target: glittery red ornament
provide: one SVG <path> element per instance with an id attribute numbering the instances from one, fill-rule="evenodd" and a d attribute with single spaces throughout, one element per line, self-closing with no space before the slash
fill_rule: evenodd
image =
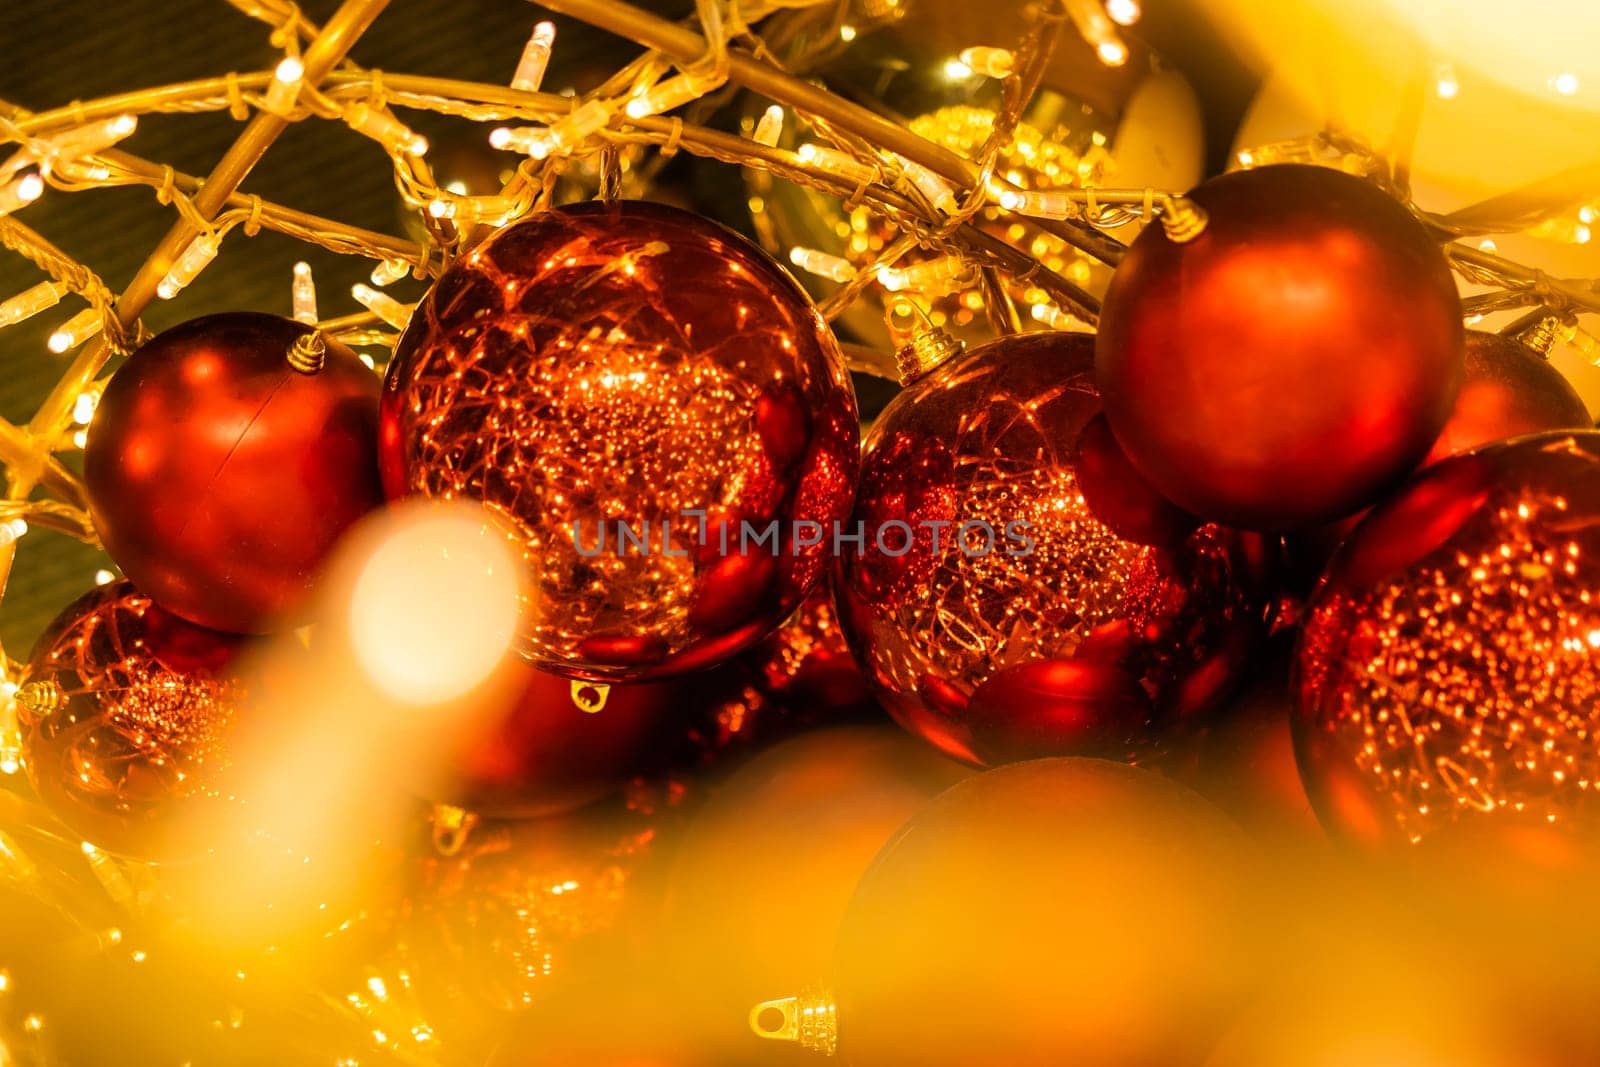
<path id="1" fill-rule="evenodd" d="M 86 594 L 63 611 L 40 638 L 17 695 L 25 767 L 38 795 L 72 829 L 100 848 L 143 859 L 173 859 L 171 836 L 182 832 L 183 821 L 223 799 L 219 786 L 247 687 L 235 667 L 244 638 L 199 628 L 163 610 L 124 580 Z"/>
<path id="2" fill-rule="evenodd" d="M 294 616 L 328 550 L 347 527 L 382 501 L 375 455 L 379 380 L 348 348 L 326 340 L 320 369 L 307 373 L 290 366 L 290 351 L 310 327 L 277 316 L 241 312 L 198 318 L 162 333 L 139 349 L 108 383 L 88 433 L 84 467 L 94 524 L 109 554 L 137 585 L 168 610 L 212 629 L 258 633 Z"/>
<path id="3" fill-rule="evenodd" d="M 832 526 L 848 509 L 859 460 L 854 400 L 835 341 L 804 294 L 785 273 L 745 240 L 697 216 L 657 204 L 593 202 L 543 213 L 497 234 L 449 269 L 422 303 L 399 345 L 387 379 L 383 440 L 390 490 L 478 498 L 509 522 L 526 557 L 531 587 L 522 648 L 540 667 L 614 681 L 654 679 L 712 665 L 769 634 L 798 604 L 822 571 Z"/>
<path id="4" fill-rule="evenodd" d="M 880 700 L 903 725 L 956 757 L 981 763 L 1073 752 L 1133 755 L 1204 714 L 1235 682 L 1264 626 L 1266 563 L 1262 540 L 1208 526 L 1155 546 L 1127 540 L 1098 517 L 1080 479 L 1077 444 L 1101 408 L 1091 380 L 1092 337 L 1060 333 L 1007 337 L 941 366 L 896 397 L 869 435 L 854 520 L 864 525 L 865 550 L 844 558 L 839 593 L 844 625 Z"/>
<path id="5" fill-rule="evenodd" d="M 839 1058 L 858 1067 L 897 1064 L 1118 1065 L 1195 1063 L 1203 1055 L 1251 986 L 1246 932 L 1252 920 L 1249 848 L 1239 830 L 1197 796 L 1152 772 L 1098 760 L 1049 758 L 1000 768 L 959 783 L 930 802 L 889 842 L 862 879 L 844 916 L 832 970 Z"/>
<path id="6" fill-rule="evenodd" d="M 578 807 L 616 790 L 630 777 L 659 768 L 669 753 L 668 748 L 682 728 L 681 695 L 672 683 L 606 685 L 572 680 L 530 667 L 521 667 L 526 682 L 514 705 L 461 757 L 452 801 L 484 816 L 503 818 L 542 816 Z"/>
<path id="7" fill-rule="evenodd" d="M 1397 496 L 1371 512 L 1337 554 L 1309 609 L 1298 655 L 1296 745 L 1299 766 L 1320 819 L 1338 836 L 1366 846 L 1413 843 L 1464 822 L 1485 820 L 1514 834 L 1529 820 L 1550 831 L 1595 833 L 1591 783 L 1600 775 L 1600 609 L 1592 592 L 1600 583 L 1600 434 L 1591 432 L 1535 434 L 1447 459 L 1429 468 Z"/>
<path id="8" fill-rule="evenodd" d="M 1403 206 L 1369 183 L 1328 168 L 1280 164 L 1223 175 L 1189 194 L 1209 217 L 1203 232 L 1186 242 L 1175 241 L 1159 226 L 1146 227 L 1118 267 L 1106 296 L 1098 337 L 1096 373 L 1112 428 L 1136 468 L 1165 496 L 1202 518 L 1247 527 L 1282 529 L 1332 519 L 1364 506 L 1422 459 L 1447 418 L 1461 378 L 1462 330 L 1457 289 L 1437 242 Z"/>

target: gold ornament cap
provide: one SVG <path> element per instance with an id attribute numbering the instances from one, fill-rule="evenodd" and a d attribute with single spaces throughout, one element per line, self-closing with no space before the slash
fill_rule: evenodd
<path id="1" fill-rule="evenodd" d="M 1547 357 L 1560 339 L 1565 325 L 1561 317 L 1555 314 L 1542 314 L 1530 321 L 1524 319 L 1512 324 L 1506 331 L 1512 338 L 1542 357 Z"/>
<path id="2" fill-rule="evenodd" d="M 765 1039 L 796 1044 L 802 1048 L 833 1056 L 837 1048 L 837 1008 L 828 990 L 816 989 L 794 996 L 761 1002 L 752 1008 L 749 1015 L 749 1025 L 756 1035 Z"/>
<path id="3" fill-rule="evenodd" d="M 932 325 L 927 329 L 916 333 L 896 354 L 896 364 L 901 384 L 908 385 L 965 350 L 965 343 L 941 328 Z"/>
<path id="4" fill-rule="evenodd" d="M 1162 226 L 1167 237 L 1175 243 L 1186 243 L 1195 239 L 1204 231 L 1208 222 L 1208 217 L 1204 209 L 1186 197 L 1174 196 L 1166 203 L 1160 217 Z"/>
<path id="5" fill-rule="evenodd" d="M 321 331 L 313 329 L 295 339 L 287 354 L 287 359 L 291 367 L 297 372 L 308 375 L 314 375 L 322 369 L 326 360 L 326 341 Z"/>

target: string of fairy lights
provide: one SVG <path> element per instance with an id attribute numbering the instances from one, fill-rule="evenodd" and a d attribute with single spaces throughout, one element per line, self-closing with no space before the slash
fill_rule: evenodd
<path id="1" fill-rule="evenodd" d="M 231 6 L 266 25 L 280 59 L 270 68 L 164 85 L 33 113 L 0 100 L 0 144 L 16 148 L 0 165 L 0 244 L 35 267 L 40 279 L 0 301 L 0 330 L 40 316 L 58 315 L 47 357 L 65 360 L 60 379 L 26 425 L 0 421 L 0 461 L 8 475 L 0 511 L 0 595 L 20 541 L 33 529 L 52 529 L 94 544 L 82 483 L 61 455 L 81 448 L 110 363 L 146 338 L 139 316 L 152 300 L 172 300 L 240 240 L 270 229 L 322 249 L 372 260 L 371 277 L 348 294 L 359 309 L 328 316 L 307 263 L 296 264 L 290 284 L 292 316 L 382 362 L 414 309 L 385 290 L 404 278 L 432 279 L 487 232 L 545 208 L 564 172 L 585 163 L 599 167 L 602 191 L 617 189 L 624 151 L 684 152 L 771 175 L 841 200 L 869 226 L 882 223 L 894 237 L 858 243 L 849 256 L 797 244 L 786 252 L 791 265 L 840 286 L 820 307 L 831 320 L 870 294 L 927 325 L 935 302 L 996 277 L 1020 281 L 1026 307 L 1012 318 L 990 306 L 991 325 L 1010 332 L 1024 319 L 1048 327 L 1093 328 L 1099 308 L 1086 277 L 1089 264 L 1115 265 L 1125 246 L 1108 230 L 1158 218 L 1177 239 L 1203 230 L 1205 218 L 1176 191 L 1103 187 L 1093 159 L 1072 157 L 1043 185 L 1022 183 L 1006 161 L 1044 149 L 1021 121 L 1060 35 L 1071 28 L 1108 67 L 1129 61 L 1123 30 L 1140 20 L 1138 0 L 1062 0 L 1038 8 L 1022 41 L 973 43 L 945 60 L 949 76 L 1001 82 L 1003 102 L 954 150 L 932 131 L 897 125 L 784 69 L 763 38 L 769 26 L 805 17 L 829 28 L 818 47 L 835 47 L 900 16 L 902 0 L 766 0 L 734 5 L 697 0 L 692 18 L 673 23 L 618 0 L 547 0 L 545 7 L 636 42 L 642 53 L 594 90 L 579 97 L 547 92 L 543 82 L 558 40 L 555 24 L 530 12 L 530 34 L 507 83 L 496 85 L 364 68 L 344 57 L 387 0 L 347 0 L 325 26 L 316 25 L 291 0 L 228 0 Z M 334 121 L 384 147 L 400 195 L 422 224 L 422 241 L 381 234 L 236 191 L 241 178 L 288 123 Z M 172 230 L 123 292 L 113 292 L 87 264 L 26 226 L 27 209 L 44 196 L 129 186 L 145 188 L 176 216 Z M 1437 228 L 1459 273 L 1491 291 L 1467 300 L 1469 316 L 1527 307 L 1555 317 L 1557 331 L 1598 364 L 1600 344 L 1572 315 L 1600 311 L 1600 289 L 1592 282 L 1557 279 L 1499 256 L 1481 224 L 1470 230 L 1419 212 Z M 402 117 L 423 111 L 479 125 L 487 144 L 523 157 L 500 191 L 472 196 L 439 185 L 428 166 L 428 143 Z M 238 140 L 210 176 L 190 175 L 122 148 L 145 115 L 226 112 L 244 125 Z M 1252 149 L 1238 158 L 1240 166 L 1292 161 L 1330 163 L 1397 188 L 1393 163 L 1334 130 L 1313 137 Z M 94 890 L 120 907 L 133 907 L 137 865 L 83 845 Z M 0 774 L 19 770 L 16 664 L 0 649 Z M 21 831 L 0 829 L 0 863 L 27 866 L 29 835 L 60 843 L 63 830 L 40 806 L 30 805 Z M 1598 205 L 1589 202 L 1516 227 L 1573 244 L 1590 241 Z M 388 986 L 374 975 L 366 991 L 340 1004 L 365 1019 L 379 1045 L 393 1045 Z M 771 100 L 734 134 L 711 126 L 712 113 L 737 89 Z M 1439 66 L 1431 88 L 1441 100 L 1461 91 L 1453 70 Z M 113 924 L 100 932 L 102 943 L 143 958 Z M 855 369 L 893 377 L 891 352 Z M 1578 87 L 1557 73 L 1550 90 L 1569 96 Z M 1000 236 L 983 224 L 997 215 L 1010 223 Z M 46 1022 L 32 1015 L 23 1029 L 36 1033 Z M 413 1027 L 415 1044 L 432 1036 Z M 11 981 L 0 971 L 0 998 Z"/>

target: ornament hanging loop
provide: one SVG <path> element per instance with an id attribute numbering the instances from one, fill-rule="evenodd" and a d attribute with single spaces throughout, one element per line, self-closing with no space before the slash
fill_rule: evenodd
<path id="1" fill-rule="evenodd" d="M 609 699 L 611 686 L 603 683 L 595 683 L 575 680 L 571 683 L 570 696 L 575 707 L 588 714 L 596 714 L 604 709 Z"/>
<path id="2" fill-rule="evenodd" d="M 454 805 L 436 804 L 431 814 L 432 828 L 432 844 L 439 855 L 452 858 L 460 853 L 480 819 L 476 814 Z"/>

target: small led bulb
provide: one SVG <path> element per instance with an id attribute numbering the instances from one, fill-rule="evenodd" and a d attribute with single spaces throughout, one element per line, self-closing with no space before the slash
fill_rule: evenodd
<path id="1" fill-rule="evenodd" d="M 1112 39 L 1101 42 L 1096 49 L 1097 55 L 1106 66 L 1115 67 L 1121 66 L 1127 61 L 1129 53 L 1126 45 L 1121 40 Z"/>
<path id="2" fill-rule="evenodd" d="M 974 46 L 963 50 L 960 54 L 960 62 L 976 74 L 993 79 L 1003 79 L 1011 76 L 1015 69 L 1015 54 L 1006 49 L 987 46 Z"/>
<path id="3" fill-rule="evenodd" d="M 959 257 L 943 256 L 928 261 L 903 267 L 883 267 L 878 270 L 878 280 L 888 291 L 895 292 L 913 290 L 926 294 L 947 292 L 964 271 L 966 265 Z"/>
<path id="4" fill-rule="evenodd" d="M 536 92 L 540 89 L 548 64 L 556 34 L 556 27 L 551 21 L 540 21 L 535 25 L 522 53 L 510 84 L 513 89 L 528 92 Z"/>
<path id="5" fill-rule="evenodd" d="M 311 325 L 315 324 L 319 321 L 315 283 L 310 265 L 303 260 L 293 265 L 292 294 L 292 316 L 295 321 Z"/>
<path id="6" fill-rule="evenodd" d="M 661 82 L 649 90 L 630 99 L 624 109 L 628 117 L 637 119 L 670 111 L 698 98 L 701 94 L 698 80 L 685 75 Z"/>
<path id="7" fill-rule="evenodd" d="M 956 214 L 959 210 L 959 204 L 950 185 L 942 178 L 926 167 L 911 161 L 902 159 L 903 168 L 906 176 L 922 195 L 937 209 L 947 215 Z"/>
<path id="8" fill-rule="evenodd" d="M 855 276 L 856 270 L 849 262 L 837 256 L 815 249 L 803 247 L 791 248 L 789 255 L 790 262 L 804 271 L 841 283 L 849 282 Z"/>
<path id="9" fill-rule="evenodd" d="M 553 144 L 548 127 L 501 127 L 492 130 L 488 138 L 491 146 L 500 150 L 513 151 L 540 158 L 548 154 Z"/>
<path id="10" fill-rule="evenodd" d="M 383 260 L 373 267 L 370 277 L 370 281 L 374 286 L 383 287 L 409 276 L 411 272 L 411 265 L 402 260 Z"/>
<path id="11" fill-rule="evenodd" d="M 303 63 L 298 57 L 287 56 L 276 67 L 262 106 L 267 110 L 280 116 L 287 115 L 295 105 L 303 83 L 304 71 Z"/>
<path id="12" fill-rule="evenodd" d="M 517 213 L 520 204 L 513 198 L 494 196 L 476 197 L 442 197 L 429 202 L 427 209 L 431 217 L 470 223 L 481 222 L 502 223 Z"/>
<path id="13" fill-rule="evenodd" d="M 1021 190 L 1008 187 L 1000 192 L 997 199 L 1003 209 L 1030 216 L 1051 219 L 1066 219 L 1073 215 L 1075 206 L 1069 191 L 1053 189 L 1039 190 Z"/>
<path id="14" fill-rule="evenodd" d="M 833 176 L 855 183 L 875 180 L 877 176 L 876 168 L 837 150 L 813 143 L 806 143 L 799 148 L 798 155 L 802 162 L 813 164 Z"/>
<path id="15" fill-rule="evenodd" d="M 352 287 L 352 294 L 354 298 L 388 325 L 396 329 L 404 329 L 410 318 L 415 306 L 403 304 L 386 294 L 359 282 Z"/>
<path id="16" fill-rule="evenodd" d="M 571 149 L 588 137 L 602 129 L 609 123 L 611 116 L 610 108 L 599 101 L 590 101 L 550 127 L 550 133 L 555 149 Z"/>
<path id="17" fill-rule="evenodd" d="M 67 130 L 45 140 L 43 169 L 48 173 L 51 167 L 106 150 L 130 136 L 137 128 L 137 118 L 129 113 L 114 118 Z"/>
<path id="18" fill-rule="evenodd" d="M 97 406 L 97 396 L 91 392 L 85 392 L 79 394 L 75 401 L 72 414 L 74 422 L 81 426 L 86 426 L 91 422 Z"/>
<path id="19" fill-rule="evenodd" d="M 52 353 L 62 354 L 80 345 L 103 329 L 103 318 L 96 308 L 87 308 L 75 315 L 55 331 L 48 339 L 47 346 Z"/>
<path id="20" fill-rule="evenodd" d="M 405 154 L 416 156 L 425 154 L 428 148 L 427 140 L 384 110 L 362 100 L 347 107 L 343 113 L 344 120 L 352 129 L 369 137 L 383 145 L 392 154 Z"/>
<path id="21" fill-rule="evenodd" d="M 25 320 L 57 304 L 70 289 L 64 283 L 53 281 L 44 281 L 0 304 L 0 327 L 8 326 Z"/>
<path id="22" fill-rule="evenodd" d="M 767 147 L 775 147 L 782 135 L 784 124 L 784 110 L 781 105 L 774 104 L 766 108 L 756 125 L 753 135 L 754 141 Z"/>
<path id="23" fill-rule="evenodd" d="M 6 185 L 0 187 L 0 218 L 38 199 L 44 191 L 44 182 L 39 173 L 30 171 Z"/>
<path id="24" fill-rule="evenodd" d="M 22 518 L 15 518 L 0 524 L 0 548 L 14 543 L 28 532 L 28 524 Z"/>
<path id="25" fill-rule="evenodd" d="M 157 287 L 157 294 L 161 299 L 170 300 L 195 279 L 216 256 L 220 245 L 220 237 L 213 232 L 196 236 L 174 263 Z"/>
<path id="26" fill-rule="evenodd" d="M 1085 324 L 1073 316 L 1052 304 L 1046 303 L 1037 303 L 1032 305 L 1030 314 L 1033 319 L 1053 329 L 1060 330 L 1084 329 Z"/>

